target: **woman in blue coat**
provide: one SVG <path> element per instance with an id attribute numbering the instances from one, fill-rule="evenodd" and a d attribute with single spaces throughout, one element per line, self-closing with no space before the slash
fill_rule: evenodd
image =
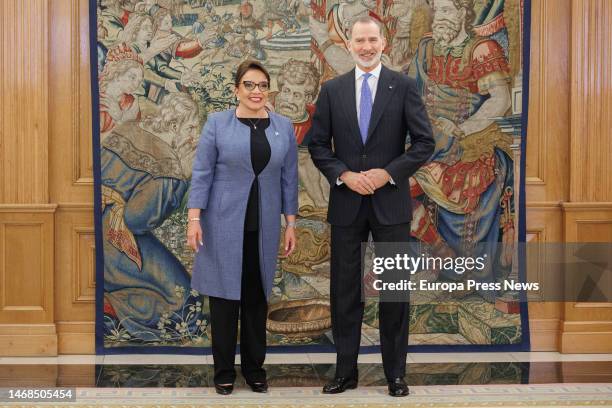
<path id="1" fill-rule="evenodd" d="M 262 367 L 265 359 L 266 341 L 267 298 L 270 294 L 276 267 L 281 225 L 281 213 L 285 218 L 284 251 L 286 256 L 294 250 L 296 242 L 295 223 L 298 201 L 297 147 L 292 123 L 286 118 L 265 109 L 271 80 L 269 74 L 262 65 L 254 61 L 245 61 L 238 67 L 235 79 L 235 93 L 238 100 L 237 108 L 213 114 L 209 116 L 202 132 L 195 158 L 188 205 L 188 243 L 196 252 L 192 278 L 192 287 L 202 294 L 209 296 L 215 388 L 219 394 L 231 394 L 236 375 L 234 365 L 238 319 L 240 314 L 241 369 L 247 383 L 254 392 L 267 392 L 266 372 Z"/>

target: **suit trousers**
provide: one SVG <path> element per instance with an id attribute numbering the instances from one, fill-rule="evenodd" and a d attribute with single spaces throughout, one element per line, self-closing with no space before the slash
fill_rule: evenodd
<path id="1" fill-rule="evenodd" d="M 240 342 L 241 370 L 247 383 L 261 382 L 266 380 L 266 373 L 262 366 L 264 362 L 266 353 L 266 334 L 267 302 L 262 283 L 259 262 L 258 231 L 244 231 L 243 262 L 241 282 L 241 300 L 231 300 L 209 296 L 211 330 L 212 334 L 212 351 L 214 363 L 214 384 L 221 384 L 233 383 L 237 375 L 234 367 L 238 329 L 238 320 L 240 316 Z"/>
<path id="2" fill-rule="evenodd" d="M 361 328 L 364 311 L 364 302 L 362 302 L 362 269 L 363 261 L 361 244 L 368 241 L 369 234 L 372 234 L 374 242 L 410 242 L 410 224 L 381 225 L 374 214 L 371 197 L 363 196 L 358 215 L 351 226 L 331 226 L 331 278 L 330 291 L 332 327 L 332 332 L 337 354 L 336 377 L 357 378 L 357 362 L 361 337 Z M 405 375 L 408 340 L 409 302 L 379 302 L 379 327 L 381 351 L 385 376 L 388 381 Z"/>

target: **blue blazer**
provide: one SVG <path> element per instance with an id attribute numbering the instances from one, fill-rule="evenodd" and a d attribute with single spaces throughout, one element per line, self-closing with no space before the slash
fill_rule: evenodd
<path id="1" fill-rule="evenodd" d="M 255 177 L 252 166 L 250 152 L 250 128 L 237 119 L 234 108 L 226 111 L 210 114 L 201 134 L 194 162 L 188 208 L 201 208 L 201 222 L 204 238 L 204 244 L 196 255 L 192 275 L 192 288 L 203 294 L 233 300 L 240 300 L 242 266 L 244 223 L 249 193 Z M 292 122 L 283 116 L 270 112 L 270 125 L 265 131 L 271 150 L 270 160 L 259 176 L 259 252 L 263 286 L 267 298 L 270 294 L 276 269 L 282 215 L 297 215 L 298 201 L 297 147 Z"/>

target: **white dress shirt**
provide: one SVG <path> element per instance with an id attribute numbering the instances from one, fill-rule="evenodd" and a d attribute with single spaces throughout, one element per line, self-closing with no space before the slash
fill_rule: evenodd
<path id="1" fill-rule="evenodd" d="M 360 116 L 360 104 L 362 87 L 364 80 L 363 75 L 366 73 L 357 66 L 355 68 L 356 109 L 359 122 Z M 376 94 L 378 81 L 381 73 L 382 65 L 380 62 L 376 68 L 369 72 L 371 75 L 368 79 L 368 85 L 369 85 L 372 97 L 372 103 L 374 103 Z"/>
<path id="2" fill-rule="evenodd" d="M 360 116 L 360 106 L 361 92 L 364 80 L 363 75 L 366 73 L 357 66 L 355 68 L 355 79 L 356 101 L 356 109 L 358 120 L 359 122 Z M 372 99 L 373 104 L 375 99 L 376 94 L 378 82 L 383 64 L 379 63 L 376 68 L 368 72 L 372 75 L 368 79 L 367 83 L 370 88 Z M 339 177 L 336 181 L 336 185 L 342 185 L 343 181 Z M 389 179 L 391 184 L 395 185 L 394 179 Z"/>

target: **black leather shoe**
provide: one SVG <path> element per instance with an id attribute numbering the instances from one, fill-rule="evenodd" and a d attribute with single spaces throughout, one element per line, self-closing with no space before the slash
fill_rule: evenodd
<path id="1" fill-rule="evenodd" d="M 233 384 L 225 385 L 215 384 L 215 389 L 218 394 L 223 395 L 228 395 L 232 393 L 233 389 Z"/>
<path id="2" fill-rule="evenodd" d="M 341 393 L 349 389 L 353 389 L 357 388 L 358 383 L 356 378 L 337 377 L 328 383 L 323 387 L 323 393 L 328 394 L 334 394 Z"/>
<path id="3" fill-rule="evenodd" d="M 268 389 L 268 386 L 267 381 L 264 380 L 263 382 L 247 382 L 253 392 L 260 393 L 267 393 Z"/>
<path id="4" fill-rule="evenodd" d="M 392 381 L 388 382 L 388 392 L 390 396 L 397 397 L 403 397 L 409 395 L 409 391 L 408 387 L 403 378 L 399 377 Z"/>

